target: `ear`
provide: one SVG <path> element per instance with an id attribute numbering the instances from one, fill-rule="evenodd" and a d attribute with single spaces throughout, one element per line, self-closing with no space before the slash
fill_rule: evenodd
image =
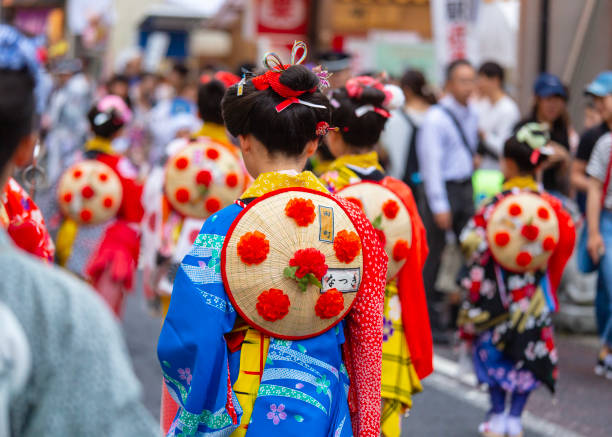
<path id="1" fill-rule="evenodd" d="M 240 135 L 238 136 L 239 144 L 240 148 L 243 153 L 247 153 L 250 152 L 253 146 L 251 141 L 250 140 L 249 136 Z"/>
<path id="2" fill-rule="evenodd" d="M 14 164 L 18 167 L 22 167 L 28 164 L 32 161 L 33 153 L 37 140 L 37 134 L 32 133 L 22 138 L 13 156 L 12 160 Z"/>
<path id="3" fill-rule="evenodd" d="M 310 157 L 315 154 L 318 148 L 319 143 L 319 139 L 318 138 L 316 139 L 308 142 L 304 150 L 304 153 L 306 157 Z"/>

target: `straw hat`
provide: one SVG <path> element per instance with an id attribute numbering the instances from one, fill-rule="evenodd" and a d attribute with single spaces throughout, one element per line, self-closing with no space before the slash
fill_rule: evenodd
<path id="1" fill-rule="evenodd" d="M 226 289 L 235 308 L 248 324 L 275 338 L 290 339 L 309 338 L 323 333 L 338 323 L 350 310 L 360 286 L 364 267 L 361 240 L 350 217 L 336 199 L 326 194 L 303 188 L 291 188 L 272 192 L 251 202 L 235 221 L 226 237 L 221 257 L 221 270 Z"/>
<path id="2" fill-rule="evenodd" d="M 493 209 L 487 221 L 486 235 L 489 246 L 496 261 L 507 270 L 520 273 L 536 271 L 545 268 L 558 243 L 560 234 L 558 218 L 551 205 L 539 195 L 529 192 L 522 192 L 510 194 L 499 200 Z"/>
<path id="3" fill-rule="evenodd" d="M 122 184 L 117 174 L 111 167 L 97 160 L 85 160 L 74 165 L 64 172 L 60 179 L 58 187 L 58 195 L 60 208 L 64 215 L 83 225 L 94 225 L 106 222 L 116 216 L 121 204 L 123 196 L 123 189 Z"/>
<path id="4" fill-rule="evenodd" d="M 412 221 L 408 210 L 398 195 L 385 186 L 377 183 L 366 181 L 347 186 L 337 193 L 356 204 L 363 209 L 368 219 L 372 223 L 383 242 L 389 260 L 387 274 L 387 281 L 392 280 L 399 272 L 406 262 L 407 253 L 412 244 Z"/>
<path id="5" fill-rule="evenodd" d="M 192 140 L 184 140 L 184 145 L 167 161 L 164 189 L 169 202 L 175 210 L 187 217 L 204 219 L 236 200 L 244 190 L 245 186 L 246 176 L 238 157 L 224 145 L 206 137 L 202 137 Z"/>

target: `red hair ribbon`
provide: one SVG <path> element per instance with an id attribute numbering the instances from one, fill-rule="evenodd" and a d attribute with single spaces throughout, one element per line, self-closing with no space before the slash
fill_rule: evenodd
<path id="1" fill-rule="evenodd" d="M 369 76 L 359 76 L 350 79 L 346 82 L 345 87 L 347 93 L 350 98 L 355 98 L 359 99 L 361 96 L 365 87 L 371 87 L 381 91 L 385 94 L 385 99 L 382 105 L 387 105 L 391 101 L 393 97 L 392 93 L 389 90 L 385 89 L 384 85 L 378 80 Z"/>
<path id="2" fill-rule="evenodd" d="M 271 70 L 252 79 L 252 82 L 256 89 L 263 90 L 270 87 L 279 95 L 287 99 L 300 96 L 306 93 L 314 93 L 316 90 L 316 86 L 308 90 L 294 90 L 280 82 L 280 76 L 283 71 L 275 70 Z M 291 67 L 290 65 L 286 65 L 285 68 Z"/>
<path id="3" fill-rule="evenodd" d="M 534 166 L 538 164 L 537 163 L 541 155 L 541 151 L 538 147 L 538 149 L 534 149 L 530 157 L 530 161 Z"/>
<path id="4" fill-rule="evenodd" d="M 390 113 L 386 110 L 384 108 L 373 106 L 375 105 L 364 105 L 359 107 L 355 109 L 355 115 L 359 118 L 366 114 L 368 112 L 372 111 L 380 115 L 385 118 L 389 118 L 390 117 Z"/>

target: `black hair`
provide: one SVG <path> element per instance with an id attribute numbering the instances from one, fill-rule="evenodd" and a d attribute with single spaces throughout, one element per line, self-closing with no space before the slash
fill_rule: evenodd
<path id="1" fill-rule="evenodd" d="M 504 86 L 505 78 L 505 73 L 503 69 L 499 64 L 495 62 L 490 61 L 482 64 L 479 69 L 478 72 L 479 75 L 482 75 L 490 79 L 495 78 L 499 80 L 501 88 Z"/>
<path id="2" fill-rule="evenodd" d="M 382 90 L 369 86 L 364 86 L 360 96 L 352 98 L 349 96 L 345 87 L 335 90 L 332 94 L 332 125 L 338 127 L 344 141 L 350 146 L 357 148 L 374 147 L 378 141 L 388 118 L 373 111 L 368 111 L 360 117 L 357 116 L 356 109 L 366 105 L 371 105 L 376 108 L 384 109 L 383 106 L 386 96 Z"/>
<path id="3" fill-rule="evenodd" d="M 180 63 L 177 63 L 173 65 L 172 71 L 178 74 L 182 79 L 186 79 L 188 77 L 189 73 L 189 69 L 185 65 Z"/>
<path id="4" fill-rule="evenodd" d="M 401 77 L 400 84 L 402 89 L 408 89 L 416 96 L 422 99 L 431 105 L 437 104 L 437 100 L 434 94 L 428 89 L 425 77 L 421 71 L 414 69 L 407 69 Z"/>
<path id="5" fill-rule="evenodd" d="M 109 88 L 114 85 L 120 83 L 122 83 L 129 86 L 130 80 L 126 75 L 120 74 L 116 74 L 109 79 L 107 83 L 107 88 Z"/>
<path id="6" fill-rule="evenodd" d="M 313 94 L 307 91 L 318 86 L 319 80 L 315 74 L 302 65 L 293 65 L 283 71 L 280 77 L 280 83 L 296 91 L 305 91 L 298 99 L 314 104 L 323 106 L 326 108 L 315 108 L 300 104 L 293 104 L 280 112 L 276 110 L 277 105 L 286 99 L 269 88 L 258 91 L 250 80 L 244 84 L 242 96 L 237 95 L 239 84 L 235 84 L 227 90 L 222 102 L 222 112 L 226 127 L 233 136 L 246 135 L 251 134 L 264 145 L 270 154 L 282 153 L 291 156 L 298 156 L 302 154 L 307 143 L 318 138 L 316 131 L 318 122 L 330 122 L 329 100 L 317 89 Z"/>
<path id="7" fill-rule="evenodd" d="M 507 140 L 504 145 L 503 156 L 516 164 L 518 169 L 521 174 L 526 174 L 533 175 L 538 167 L 548 159 L 548 155 L 540 154 L 536 162 L 532 162 L 532 157 L 534 149 L 526 143 L 519 141 L 515 135 Z"/>
<path id="8" fill-rule="evenodd" d="M 458 67 L 463 66 L 467 66 L 473 68 L 472 64 L 467 60 L 465 59 L 456 59 L 447 65 L 445 78 L 446 76 L 446 81 L 449 82 L 452 78 L 452 76 L 454 72 Z"/>
<path id="9" fill-rule="evenodd" d="M 34 80 L 26 68 L 19 70 L 0 69 L 0 140 L 2 145 L 0 149 L 0 168 L 4 168 L 9 162 L 23 138 L 32 133 L 34 129 L 35 111 Z"/>
<path id="10" fill-rule="evenodd" d="M 223 124 L 223 118 L 221 108 L 221 102 L 224 96 L 226 90 L 224 85 L 220 80 L 213 79 L 207 83 L 199 86 L 198 93 L 197 103 L 200 116 L 204 122 L 210 122 L 218 124 Z"/>
<path id="11" fill-rule="evenodd" d="M 112 139 L 115 134 L 125 125 L 116 109 L 110 109 L 106 111 L 100 111 L 95 104 L 90 110 L 88 114 L 88 119 L 92 130 L 95 135 L 107 139 Z"/>

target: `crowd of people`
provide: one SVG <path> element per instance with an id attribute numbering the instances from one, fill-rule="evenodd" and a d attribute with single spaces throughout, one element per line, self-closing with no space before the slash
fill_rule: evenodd
<path id="1" fill-rule="evenodd" d="M 530 393 L 542 384 L 554 392 L 558 361 L 551 316 L 559 307 L 557 292 L 565 266 L 573 253 L 582 272 L 598 271 L 596 315 L 601 344 L 595 372 L 612 379 L 612 255 L 612 194 L 609 190 L 612 162 L 612 72 L 603 72 L 584 88 L 589 102 L 582 136 L 575 133 L 568 115 L 569 90 L 556 75 L 541 73 L 534 82 L 534 105 L 525 117 L 505 90 L 504 68 L 492 61 L 477 68 L 464 59 L 447 66 L 443 91 L 434 90 L 419 70 L 407 70 L 400 79 L 378 72 L 351 76 L 349 55 L 329 52 L 307 67 L 307 45 L 296 41 L 289 61 L 269 52 L 262 65 L 245 64 L 233 72 L 210 65 L 197 73 L 178 63 L 164 75 L 143 72 L 139 53 L 123 61 L 109 81 L 96 82 L 84 60 L 63 59 L 46 66 L 29 40 L 10 26 L 0 25 L 0 110 L 2 197 L 0 243 L 6 277 L 0 288 L 0 431 L 14 436 L 46 435 L 268 435 L 401 436 L 405 416 L 433 368 L 433 344 L 455 333 L 471 352 L 478 381 L 488 387 L 492 407 L 478 430 L 485 437 L 522 436 L 521 417 Z M 122 318 L 125 296 L 134 290 L 139 271 L 144 294 L 152 311 L 164 319 L 157 350 L 162 375 L 160 425 L 145 411 L 117 322 Z M 576 238 L 574 203 L 585 216 L 585 224 Z"/>

